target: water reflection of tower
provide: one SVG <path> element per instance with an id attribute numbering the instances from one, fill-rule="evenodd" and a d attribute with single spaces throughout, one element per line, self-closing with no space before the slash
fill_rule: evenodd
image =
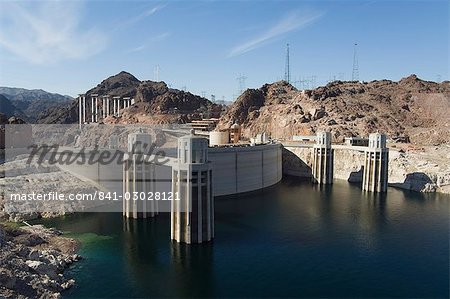
<path id="1" fill-rule="evenodd" d="M 171 248 L 173 269 L 175 270 L 173 283 L 177 286 L 175 297 L 189 297 L 193 298 L 198 297 L 214 297 L 213 256 L 213 244 L 190 245 L 186 244 L 173 242 Z"/>
<path id="2" fill-rule="evenodd" d="M 126 274 L 135 285 L 137 293 L 142 294 L 152 293 L 148 286 L 149 281 L 158 281 L 159 272 L 154 269 L 162 266 L 163 262 L 160 252 L 160 247 L 158 244 L 158 233 L 160 226 L 156 218 L 146 219 L 132 219 L 126 218 L 123 222 L 123 255 L 125 259 L 125 268 Z M 166 222 L 161 225 L 167 225 Z M 167 240 L 164 237 L 164 242 Z M 138 289 L 140 287 L 143 289 Z"/>
<path id="3" fill-rule="evenodd" d="M 386 193 L 370 193 L 362 192 L 358 186 L 349 186 L 342 182 L 336 184 L 332 187 L 328 185 L 316 185 L 312 188 L 320 189 L 321 193 L 316 193 L 310 215 L 314 215 L 314 219 L 311 220 L 317 224 L 316 229 L 327 235 L 331 234 L 345 242 L 354 242 L 362 251 L 370 251 L 376 249 L 382 237 L 384 228 L 388 217 L 386 214 Z"/>

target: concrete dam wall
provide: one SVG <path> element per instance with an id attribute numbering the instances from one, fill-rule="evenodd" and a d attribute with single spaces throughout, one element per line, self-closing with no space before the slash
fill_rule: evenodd
<path id="1" fill-rule="evenodd" d="M 215 196 L 221 196 L 258 190 L 278 183 L 282 178 L 282 146 L 279 144 L 272 144 L 268 145 L 263 145 L 243 147 L 220 147 L 208 149 L 208 159 L 212 163 L 213 171 L 213 191 Z M 90 165 L 86 164 L 78 165 L 75 163 L 59 166 L 64 170 L 69 172 L 81 179 L 88 180 L 97 183 L 106 190 L 119 193 L 123 192 L 123 166 L 115 162 L 105 165 L 97 163 Z M 156 189 L 159 192 L 171 192 L 171 165 L 163 166 L 157 164 L 156 169 L 157 178 Z"/>
<path id="2" fill-rule="evenodd" d="M 258 190 L 278 183 L 282 178 L 282 146 L 279 144 L 270 144 L 268 145 L 261 145 L 249 147 L 226 147 L 210 148 L 208 152 L 209 158 L 213 165 L 213 184 L 214 194 L 217 196 L 227 195 Z"/>

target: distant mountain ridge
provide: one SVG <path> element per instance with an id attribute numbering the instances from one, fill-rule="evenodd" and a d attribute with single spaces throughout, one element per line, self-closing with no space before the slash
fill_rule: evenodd
<path id="1" fill-rule="evenodd" d="M 15 115 L 23 118 L 25 115 L 28 122 L 35 122 L 39 117 L 39 115 L 49 108 L 54 108 L 66 105 L 74 99 L 70 96 L 47 92 L 41 89 L 29 89 L 10 87 L 0 87 L 0 94 L 6 97 L 10 102 L 13 105 L 19 110 L 23 112 L 23 115 Z"/>
<path id="2" fill-rule="evenodd" d="M 14 100 L 22 99 L 24 100 L 41 99 L 64 100 L 69 100 L 73 99 L 71 96 L 58 94 L 59 93 L 53 93 L 46 91 L 42 89 L 30 89 L 11 87 L 0 87 L 0 94 L 8 95 L 14 98 Z"/>

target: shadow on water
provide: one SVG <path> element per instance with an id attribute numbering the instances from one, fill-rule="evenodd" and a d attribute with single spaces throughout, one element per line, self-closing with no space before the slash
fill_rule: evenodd
<path id="1" fill-rule="evenodd" d="M 189 275 L 176 275 L 174 279 L 174 289 L 176 292 L 175 296 L 180 297 L 214 297 L 214 285 L 215 283 L 213 267 L 213 243 L 188 245 L 172 242 L 171 245 L 172 263 L 174 268 L 174 272 L 179 273 L 189 273 Z"/>

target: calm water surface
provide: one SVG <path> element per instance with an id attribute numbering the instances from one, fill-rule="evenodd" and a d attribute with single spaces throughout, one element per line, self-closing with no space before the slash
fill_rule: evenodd
<path id="1" fill-rule="evenodd" d="M 80 214 L 45 222 L 59 228 L 84 242 L 79 253 L 85 258 L 69 271 L 78 284 L 64 295 L 70 297 L 312 297 L 449 297 L 449 196 L 408 192 L 390 188 L 386 196 L 363 194 L 359 187 L 338 181 L 330 188 L 322 189 L 289 177 L 276 186 L 264 191 L 240 196 L 216 199 L 216 238 L 212 244 L 185 246 L 170 242 L 170 216 L 164 213 L 156 219 L 124 222 L 120 214 Z"/>

